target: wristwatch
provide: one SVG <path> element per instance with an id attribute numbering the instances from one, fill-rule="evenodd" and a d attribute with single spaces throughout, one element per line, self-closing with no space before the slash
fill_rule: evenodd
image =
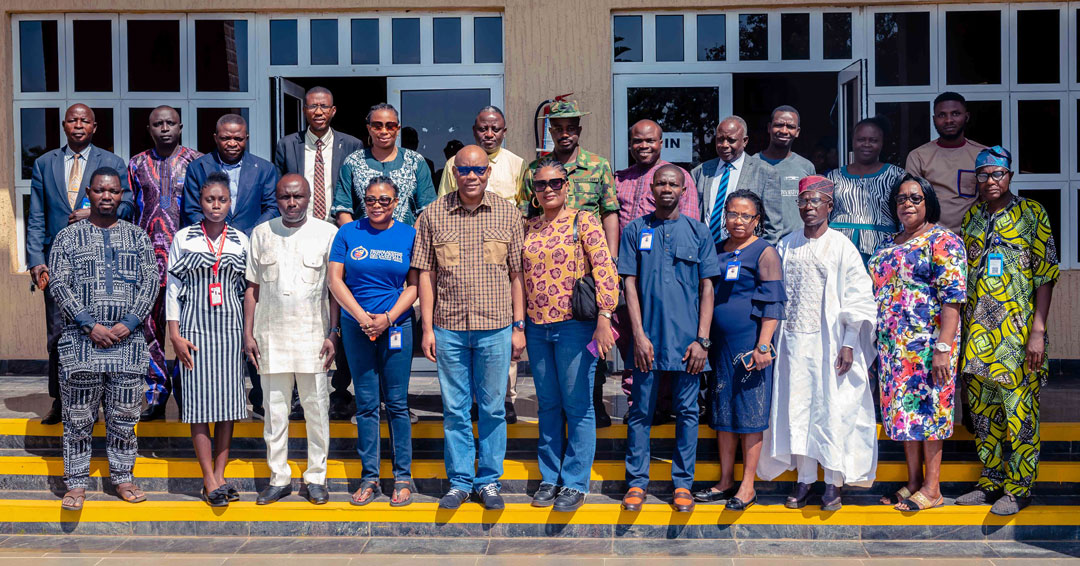
<path id="1" fill-rule="evenodd" d="M 604 311 L 599 311 L 598 315 L 606 318 L 610 320 L 612 319 L 612 315 L 610 312 Z"/>
<path id="2" fill-rule="evenodd" d="M 341 328 L 342 327 L 338 326 L 330 329 L 329 333 L 332 335 L 337 334 L 339 337 L 341 333 Z"/>
<path id="3" fill-rule="evenodd" d="M 768 344 L 761 344 L 757 346 L 758 351 L 762 353 L 763 354 L 768 353 L 770 349 L 770 345 Z"/>
<path id="4" fill-rule="evenodd" d="M 699 337 L 695 339 L 697 343 L 707 350 L 710 348 L 712 343 L 710 339 L 702 337 Z"/>
<path id="5" fill-rule="evenodd" d="M 943 353 L 949 353 L 952 351 L 952 347 L 950 344 L 942 342 L 937 342 L 935 345 L 935 351 Z"/>
<path id="6" fill-rule="evenodd" d="M 80 329 L 85 335 L 89 336 L 92 332 L 95 327 L 95 324 L 88 324 L 81 326 Z"/>
<path id="7" fill-rule="evenodd" d="M 523 331 L 525 328 L 525 324 L 524 320 L 515 320 L 517 321 L 513 321 L 512 325 L 513 329 Z"/>

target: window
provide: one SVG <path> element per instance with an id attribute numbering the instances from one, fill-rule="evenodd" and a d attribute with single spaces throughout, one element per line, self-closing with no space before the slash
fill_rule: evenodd
<path id="1" fill-rule="evenodd" d="M 614 62 L 639 62 L 643 61 L 642 40 L 642 16 L 614 16 L 614 33 L 613 41 L 614 49 Z"/>
<path id="2" fill-rule="evenodd" d="M 310 60 L 312 65 L 338 65 L 338 19 L 312 19 L 310 23 Z"/>
<path id="3" fill-rule="evenodd" d="M 113 71 L 112 19 L 92 19 L 90 20 L 76 20 L 72 22 L 74 88 L 75 92 L 113 92 Z"/>
<path id="4" fill-rule="evenodd" d="M 847 12 L 823 14 L 823 59 L 852 59 L 852 14 Z"/>
<path id="5" fill-rule="evenodd" d="M 744 61 L 757 60 L 768 60 L 768 14 L 739 14 L 739 59 Z"/>
<path id="6" fill-rule="evenodd" d="M 181 88 L 180 20 L 129 20 L 127 24 L 127 90 L 133 92 L 179 92 Z"/>
<path id="7" fill-rule="evenodd" d="M 473 19 L 474 31 L 474 63 L 503 63 L 503 34 L 501 17 L 477 17 Z"/>
<path id="8" fill-rule="evenodd" d="M 93 144 L 98 147 L 114 153 L 117 151 L 115 123 L 114 118 L 114 109 L 111 107 L 101 107 L 91 103 L 97 125 L 96 130 L 93 136 Z"/>
<path id="9" fill-rule="evenodd" d="M 1002 122 L 1003 112 L 1006 111 L 1001 100 L 974 100 L 968 99 L 967 108 L 971 117 L 965 131 L 965 136 L 982 144 L 988 146 L 1000 144 L 1008 148 L 1008 141 L 1004 137 Z"/>
<path id="10" fill-rule="evenodd" d="M 874 14 L 874 52 L 876 69 L 874 84 L 880 87 L 930 85 L 930 12 L 886 12 Z"/>
<path id="11" fill-rule="evenodd" d="M 697 15 L 697 61 L 724 61 L 726 57 L 726 15 L 722 14 Z"/>
<path id="12" fill-rule="evenodd" d="M 684 61 L 684 39 L 683 16 L 679 15 L 659 15 L 655 17 L 656 55 L 656 61 L 666 62 L 671 61 Z"/>
<path id="13" fill-rule="evenodd" d="M 39 108 L 27 107 L 19 109 L 20 133 L 20 148 L 21 179 L 29 181 L 32 177 L 33 165 L 35 160 L 49 151 L 61 147 L 61 109 L 54 107 Z"/>
<path id="14" fill-rule="evenodd" d="M 421 63 L 420 50 L 420 18 L 393 18 L 392 23 L 392 60 L 394 64 L 417 64 Z"/>
<path id="15" fill-rule="evenodd" d="M 810 58 L 810 15 L 806 13 L 781 14 L 781 58 L 785 60 L 805 60 Z"/>
<path id="16" fill-rule="evenodd" d="M 1046 10 L 1017 10 L 1016 47 L 1017 51 L 1016 68 L 1018 84 L 1055 84 L 1061 82 L 1060 71 L 1061 56 L 1060 11 L 1056 9 Z"/>
<path id="17" fill-rule="evenodd" d="M 19 36 L 21 91 L 25 93 L 59 92 L 59 82 L 58 23 L 54 20 L 30 20 L 19 22 Z"/>
<path id="18" fill-rule="evenodd" d="M 991 11 L 951 11 L 945 13 L 945 60 L 946 84 L 953 85 L 999 84 L 1003 81 L 1001 75 L 1002 47 L 1000 30 L 1002 25 L 1002 15 L 999 10 Z"/>
<path id="19" fill-rule="evenodd" d="M 1057 174 L 1063 171 L 1060 155 L 1061 124 L 1063 120 L 1061 100 L 1018 100 L 1016 104 L 1017 146 L 1014 150 L 1017 155 L 1018 166 L 1017 171 L 1021 174 Z"/>
<path id="20" fill-rule="evenodd" d="M 195 20 L 195 86 L 197 91 L 212 92 L 248 92 L 248 20 L 233 20 Z"/>
<path id="21" fill-rule="evenodd" d="M 908 153 L 931 139 L 931 103 L 927 101 L 917 101 L 913 102 L 876 102 L 875 113 L 888 119 L 892 127 L 891 135 L 887 137 L 881 156 L 881 161 L 905 167 Z"/>
<path id="22" fill-rule="evenodd" d="M 351 64 L 379 64 L 379 19 L 351 19 Z"/>
<path id="23" fill-rule="evenodd" d="M 461 46 L 461 18 L 433 18 L 433 63 L 462 63 Z"/>
<path id="24" fill-rule="evenodd" d="M 297 20 L 270 20 L 270 65 L 298 65 L 298 25 Z"/>

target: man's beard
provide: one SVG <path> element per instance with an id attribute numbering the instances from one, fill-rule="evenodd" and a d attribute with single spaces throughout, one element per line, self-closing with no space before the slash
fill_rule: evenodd
<path id="1" fill-rule="evenodd" d="M 947 135 L 935 126 L 935 130 L 936 130 L 940 138 L 947 141 L 955 141 L 963 137 L 966 129 L 966 123 L 964 127 L 960 128 L 954 135 Z"/>

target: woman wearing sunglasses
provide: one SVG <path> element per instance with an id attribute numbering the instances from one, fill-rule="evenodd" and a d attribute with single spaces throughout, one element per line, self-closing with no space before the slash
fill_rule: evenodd
<path id="1" fill-rule="evenodd" d="M 407 402 L 408 385 L 412 358 L 412 306 L 417 297 L 417 272 L 410 268 L 412 246 L 416 232 L 411 226 L 395 220 L 392 215 L 399 200 L 399 187 L 388 177 L 378 176 L 369 180 L 364 189 L 364 202 L 368 216 L 341 227 L 331 248 L 328 279 L 329 288 L 342 309 L 341 324 L 342 341 L 351 371 L 357 406 L 356 421 L 358 437 L 357 450 L 362 462 L 361 484 L 350 500 L 353 505 L 367 505 L 381 493 L 379 481 L 380 441 L 379 407 L 381 402 L 385 405 L 390 429 L 394 482 L 391 506 L 408 505 L 415 490 L 411 477 L 411 426 Z"/>

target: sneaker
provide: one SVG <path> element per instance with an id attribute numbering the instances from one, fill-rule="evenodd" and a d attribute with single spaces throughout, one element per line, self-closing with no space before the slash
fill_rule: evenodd
<path id="1" fill-rule="evenodd" d="M 1023 509 L 1030 505 L 1032 497 L 1028 496 L 1019 497 L 1011 493 L 1007 493 L 997 500 L 992 506 L 990 512 L 996 515 L 1003 516 L 1007 516 L 1016 514 Z"/>
<path id="2" fill-rule="evenodd" d="M 410 422 L 412 424 L 416 424 L 419 422 L 419 418 L 417 414 L 410 408 L 408 411 Z M 354 423 L 355 425 L 355 420 Z"/>
<path id="3" fill-rule="evenodd" d="M 499 486 L 495 483 L 491 483 L 484 486 L 477 491 L 485 508 L 491 510 L 500 510 L 505 508 L 505 504 L 503 499 L 499 493 Z"/>
<path id="4" fill-rule="evenodd" d="M 444 509 L 456 509 L 469 498 L 469 493 L 459 489 L 451 488 L 438 502 L 438 507 Z"/>
<path id="5" fill-rule="evenodd" d="M 558 494 L 558 487 L 552 483 L 540 483 L 539 489 L 535 493 L 531 505 L 534 507 L 547 507 L 553 504 Z"/>
<path id="6" fill-rule="evenodd" d="M 553 506 L 553 510 L 559 512 L 571 512 L 576 510 L 582 506 L 586 498 L 586 494 L 575 489 L 563 487 L 555 501 Z"/>

